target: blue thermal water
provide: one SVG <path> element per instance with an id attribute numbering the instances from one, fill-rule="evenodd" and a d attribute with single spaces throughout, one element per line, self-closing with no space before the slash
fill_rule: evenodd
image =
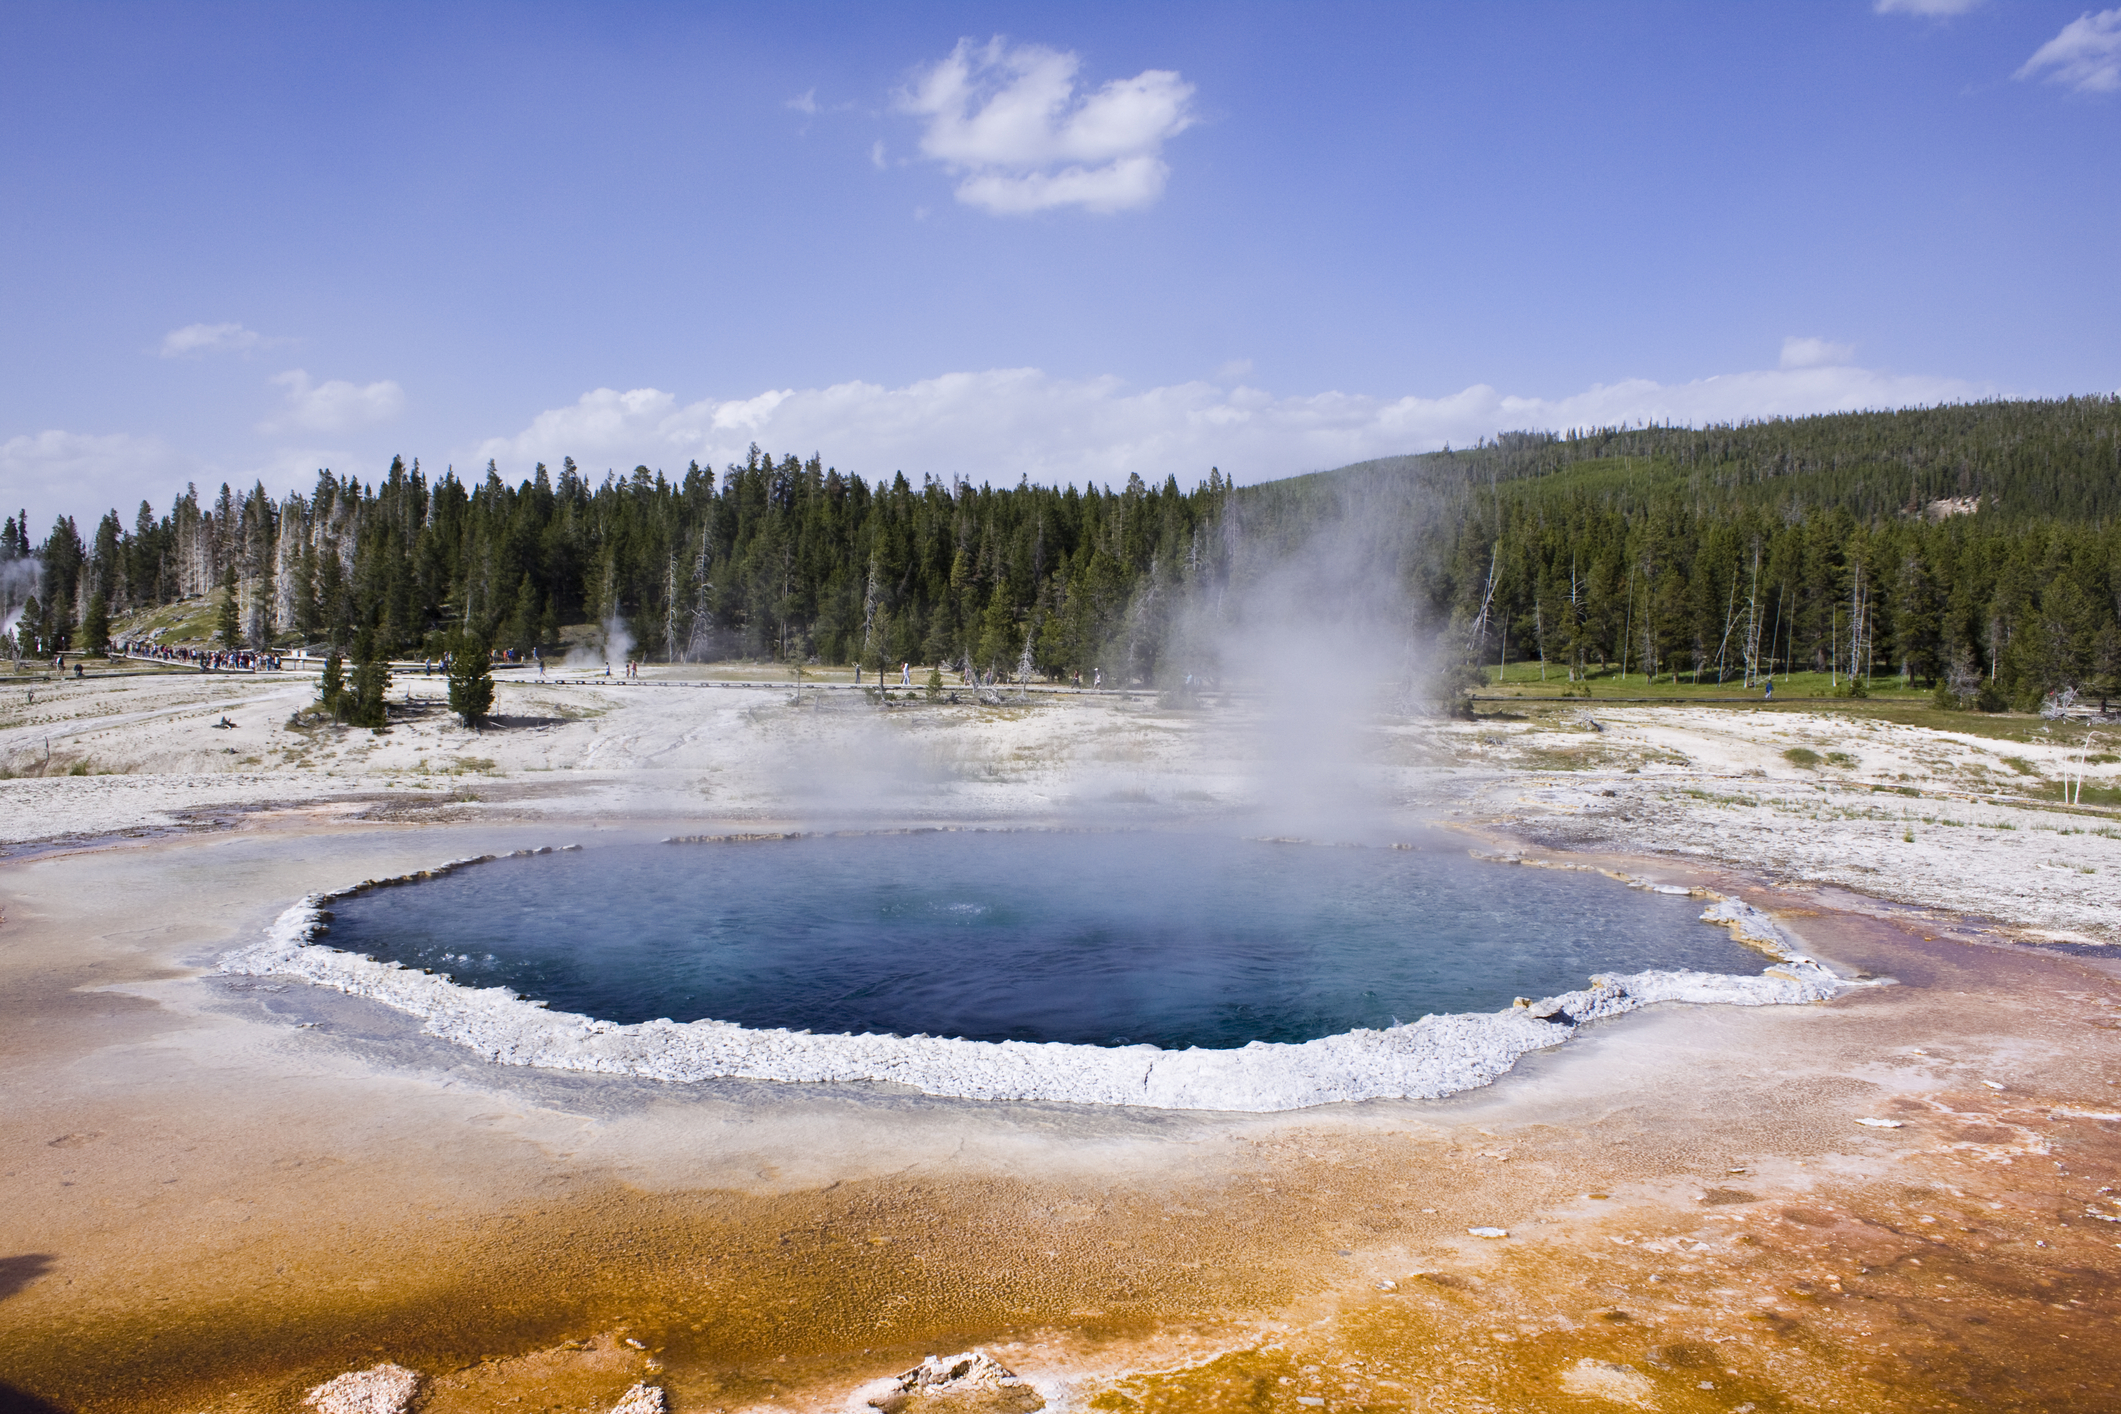
<path id="1" fill-rule="evenodd" d="M 758 1027 L 1097 1044 L 1234 1047 L 1253 1041 L 1299 1041 L 1446 1012 L 1487 1011 L 1584 986 L 1592 972 L 1674 968 L 1753 974 L 1762 959 L 1698 920 L 1699 901 L 1636 891 L 1595 875 L 1494 866 L 1449 847 L 1409 851 L 1261 843 L 1198 835 L 939 832 L 741 843 L 641 844 L 497 860 L 435 879 L 339 899 L 325 945 L 450 974 L 464 986 L 504 985 L 559 1009 L 623 1023 L 710 1018 Z"/>

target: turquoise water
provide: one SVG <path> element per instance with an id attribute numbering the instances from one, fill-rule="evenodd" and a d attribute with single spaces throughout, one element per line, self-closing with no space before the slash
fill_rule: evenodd
<path id="1" fill-rule="evenodd" d="M 443 972 L 467 986 L 504 985 L 555 1008 L 624 1023 L 711 1018 L 759 1027 L 1115 1045 L 1234 1047 L 1253 1041 L 1298 1041 L 1440 1013 L 1490 1011 L 1583 986 L 1593 972 L 1677 968 L 1757 974 L 1763 960 L 1699 920 L 1700 901 L 1635 891 L 1596 875 L 1498 866 L 1468 858 L 1461 846 L 1400 850 L 1272 844 L 1198 835 L 937 832 L 741 843 L 622 845 L 492 861 L 435 879 L 338 900 L 325 945 Z"/>

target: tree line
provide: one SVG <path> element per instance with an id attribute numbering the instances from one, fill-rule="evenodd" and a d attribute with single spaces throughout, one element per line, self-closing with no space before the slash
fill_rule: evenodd
<path id="1" fill-rule="evenodd" d="M 1484 662 L 1542 659 L 1573 679 L 1595 668 L 1719 683 L 1799 670 L 1862 683 L 1886 675 L 1966 705 L 2036 707 L 2051 692 L 2121 695 L 2121 398 L 2085 398 L 1784 419 L 1722 429 L 1637 428 L 1563 438 L 1514 436 L 1454 457 L 1460 505 L 1419 565 L 1429 604 Z"/>
<path id="2" fill-rule="evenodd" d="M 1221 670 L 1213 632 L 1295 556 L 1342 562 L 1333 590 L 1387 606 L 1450 663 L 1546 662 L 1565 679 L 1614 670 L 1724 682 L 1801 669 L 1942 685 L 1953 697 L 2028 706 L 2052 691 L 2121 692 L 2121 399 L 2094 397 L 1776 419 L 1726 426 L 1509 434 L 1489 443 L 1239 488 L 1213 469 L 1190 488 L 1131 477 L 1121 489 L 865 479 L 805 458 L 752 453 L 718 473 L 693 463 L 674 479 L 644 466 L 593 481 L 569 459 L 510 485 L 492 464 L 476 479 L 396 461 L 372 484 L 322 471 L 308 495 L 186 491 L 160 516 L 144 501 L 129 528 L 111 511 L 84 537 L 66 516 L 37 544 L 20 516 L 0 533 L 0 592 L 35 584 L 13 633 L 19 655 L 100 648 L 114 620 L 142 609 L 216 595 L 218 634 L 233 646 L 302 643 L 377 654 L 440 651 L 462 642 L 548 652 L 583 631 L 656 658 L 948 664 L 1007 676 L 1103 671 L 1110 681 L 1148 683 Z"/>

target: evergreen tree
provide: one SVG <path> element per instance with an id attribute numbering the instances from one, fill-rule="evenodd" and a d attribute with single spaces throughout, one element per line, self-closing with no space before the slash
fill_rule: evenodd
<path id="1" fill-rule="evenodd" d="M 82 652 L 92 656 L 107 656 L 110 643 L 108 607 L 104 595 L 99 592 L 90 599 L 84 616 L 82 632 Z"/>
<path id="2" fill-rule="evenodd" d="M 387 651 L 378 635 L 364 631 L 356 640 L 353 674 L 347 691 L 341 694 L 342 718 L 353 725 L 378 729 L 388 726 L 386 696 L 390 683 L 390 670 Z"/>
<path id="3" fill-rule="evenodd" d="M 238 599 L 238 585 L 234 563 L 232 559 L 224 572 L 221 587 L 221 601 L 218 609 L 216 638 L 223 648 L 234 650 L 241 646 L 242 639 Z"/>
<path id="4" fill-rule="evenodd" d="M 43 613 L 36 597 L 33 593 L 26 599 L 15 629 L 17 652 L 24 658 L 35 658 L 50 650 L 40 636 Z"/>
<path id="5" fill-rule="evenodd" d="M 495 691 L 489 651 L 476 639 L 467 634 L 456 637 L 451 655 L 448 673 L 448 697 L 450 710 L 458 715 L 465 727 L 481 727 L 491 712 Z"/>
<path id="6" fill-rule="evenodd" d="M 339 720 L 346 720 L 346 685 L 342 655 L 335 647 L 328 654 L 320 679 L 319 701 L 326 711 Z"/>

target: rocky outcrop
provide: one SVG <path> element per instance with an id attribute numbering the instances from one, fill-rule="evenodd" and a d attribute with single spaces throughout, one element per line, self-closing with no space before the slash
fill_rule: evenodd
<path id="1" fill-rule="evenodd" d="M 609 1414 L 665 1414 L 666 1405 L 663 1392 L 660 1388 L 643 1383 L 635 1383 L 612 1409 Z"/>
<path id="2" fill-rule="evenodd" d="M 949 1357 L 928 1357 L 919 1365 L 899 1376 L 888 1390 L 869 1399 L 867 1404 L 887 1414 L 1026 1414 L 1044 1408 L 1045 1400 L 1032 1386 L 983 1352 L 972 1351 Z"/>
<path id="3" fill-rule="evenodd" d="M 385 1363 L 366 1370 L 344 1374 L 310 1390 L 302 1401 L 322 1414 L 406 1414 L 419 1388 L 419 1376 L 413 1371 L 392 1363 Z"/>

